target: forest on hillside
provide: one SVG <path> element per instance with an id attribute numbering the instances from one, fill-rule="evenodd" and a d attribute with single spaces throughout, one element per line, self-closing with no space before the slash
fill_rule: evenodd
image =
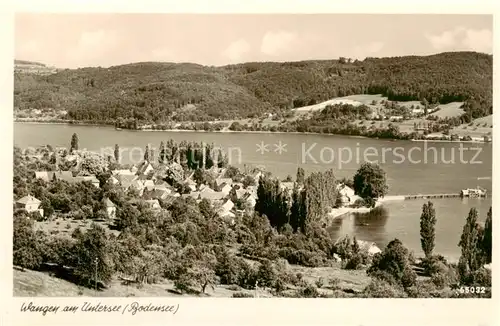
<path id="1" fill-rule="evenodd" d="M 492 56 L 474 52 L 450 52 L 427 56 L 410 56 L 386 58 L 368 58 L 362 61 L 341 58 L 333 60 L 290 62 L 259 62 L 215 67 L 211 67 L 188 63 L 160 63 L 150 62 L 129 64 L 107 68 L 93 68 L 67 69 L 51 75 L 41 76 L 26 74 L 14 74 L 14 107 L 18 110 L 38 109 L 67 111 L 67 119 L 106 122 L 113 122 L 120 118 L 137 120 L 143 123 L 156 123 L 168 121 L 200 121 L 257 117 L 268 112 L 280 112 L 294 108 L 318 103 L 328 99 L 356 94 L 382 94 L 393 101 L 417 100 L 443 104 L 455 101 L 466 102 L 464 108 L 474 118 L 492 114 Z"/>

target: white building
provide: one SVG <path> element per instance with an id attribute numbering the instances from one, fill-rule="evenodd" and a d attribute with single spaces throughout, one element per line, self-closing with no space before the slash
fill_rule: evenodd
<path id="1" fill-rule="evenodd" d="M 42 217 L 43 215 L 43 209 L 38 208 L 40 207 L 41 201 L 34 197 L 30 195 L 26 195 L 28 196 L 23 197 L 16 202 L 16 207 L 24 210 L 28 213 L 36 212 L 38 211 Z"/>

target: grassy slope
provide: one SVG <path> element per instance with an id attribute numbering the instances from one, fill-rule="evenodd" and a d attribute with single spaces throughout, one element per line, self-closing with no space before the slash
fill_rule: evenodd
<path id="1" fill-rule="evenodd" d="M 88 68 L 62 71 L 50 76 L 31 76 L 17 75 L 15 79 L 15 106 L 22 108 L 61 108 L 85 111 L 78 119 L 113 119 L 118 116 L 130 117 L 134 114 L 140 119 L 160 120 L 188 103 L 194 104 L 199 115 L 229 119 L 267 112 L 279 108 L 289 108 L 310 105 L 337 97 L 368 92 L 393 97 L 426 97 L 436 100 L 444 96 L 467 96 L 471 94 L 491 102 L 492 76 L 492 56 L 470 52 L 456 52 L 423 57 L 412 56 L 376 59 L 370 59 L 360 62 L 342 64 L 335 60 L 293 62 L 283 63 L 249 63 L 220 67 L 208 67 L 194 64 L 150 63 L 139 63 L 105 68 Z"/>
<path id="2" fill-rule="evenodd" d="M 173 282 L 166 280 L 158 284 L 146 284 L 139 288 L 135 285 L 124 285 L 118 280 L 113 280 L 110 287 L 105 290 L 96 292 L 95 290 L 78 286 L 65 280 L 60 279 L 41 272 L 28 270 L 22 271 L 14 269 L 13 276 L 14 296 L 31 297 L 81 296 L 121 297 L 132 296 L 142 297 L 171 296 L 179 296 L 175 293 L 172 293 L 174 286 Z M 341 289 L 351 289 L 355 291 L 361 291 L 369 284 L 370 279 L 364 270 L 352 271 L 343 270 L 338 267 L 309 268 L 291 265 L 289 267 L 292 272 L 296 273 L 301 272 L 304 276 L 304 280 L 312 284 L 321 277 L 325 282 L 325 286 L 321 291 L 327 293 L 334 292 L 328 288 L 328 278 L 334 278 L 338 279 L 338 287 Z M 207 294 L 212 297 L 231 297 L 235 291 L 231 290 L 226 286 L 216 286 L 215 289 L 207 289 Z M 259 297 L 272 297 L 271 293 L 264 289 L 259 289 L 258 293 Z M 245 290 L 240 290 L 237 292 L 244 292 L 255 294 L 255 291 Z"/>

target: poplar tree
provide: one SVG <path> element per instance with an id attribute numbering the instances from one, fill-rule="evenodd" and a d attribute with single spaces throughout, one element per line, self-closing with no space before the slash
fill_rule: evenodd
<path id="1" fill-rule="evenodd" d="M 426 258 L 430 257 L 435 246 L 435 229 L 436 219 L 435 210 L 433 206 L 433 203 L 429 201 L 429 202 L 423 205 L 422 209 L 422 213 L 420 219 L 420 228 L 421 246 Z"/>
<path id="2" fill-rule="evenodd" d="M 303 168 L 299 167 L 297 170 L 296 181 L 299 184 L 303 184 L 305 180 L 305 173 Z"/>
<path id="3" fill-rule="evenodd" d="M 166 154 L 165 145 L 163 141 L 161 141 L 159 151 L 159 163 L 161 164 L 165 163 L 166 159 Z"/>
<path id="4" fill-rule="evenodd" d="M 118 164 L 120 161 L 120 152 L 119 145 L 117 144 L 115 144 L 114 155 L 115 160 Z"/>
<path id="5" fill-rule="evenodd" d="M 490 206 L 485 223 L 484 232 L 482 242 L 482 249 L 484 253 L 485 259 L 485 263 L 489 264 L 492 260 L 492 209 Z"/>
<path id="6" fill-rule="evenodd" d="M 467 283 L 470 274 L 481 267 L 482 263 L 480 248 L 481 238 L 481 230 L 479 224 L 477 223 L 478 215 L 476 208 L 471 208 L 467 217 L 460 240 L 458 245 L 461 249 L 461 255 L 458 266 L 460 275 L 463 283 Z"/>
<path id="7" fill-rule="evenodd" d="M 73 150 L 78 150 L 79 146 L 79 141 L 78 137 L 76 133 L 75 132 L 72 136 L 71 141 L 70 152 L 75 151 Z"/>
<path id="8" fill-rule="evenodd" d="M 149 145 L 147 145 L 145 149 L 144 157 L 144 161 L 145 161 L 149 162 L 150 158 L 150 154 Z"/>

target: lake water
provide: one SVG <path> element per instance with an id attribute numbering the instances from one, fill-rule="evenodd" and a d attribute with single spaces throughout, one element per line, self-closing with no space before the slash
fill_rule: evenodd
<path id="1" fill-rule="evenodd" d="M 232 164 L 239 166 L 265 166 L 267 170 L 280 177 L 294 176 L 298 166 L 303 167 L 307 173 L 332 168 L 338 177 L 352 177 L 359 165 L 367 160 L 379 163 L 387 174 L 390 195 L 446 193 L 457 193 L 464 188 L 480 186 L 486 188 L 491 194 L 492 184 L 492 144 L 463 144 L 444 142 L 420 142 L 383 140 L 327 135 L 316 135 L 269 133 L 219 133 L 116 130 L 110 127 L 82 126 L 14 123 L 14 144 L 20 147 L 47 145 L 69 147 L 72 134 L 78 133 L 80 148 L 113 154 L 114 145 L 118 144 L 123 152 L 122 163 L 133 163 L 139 161 L 147 144 L 157 149 L 161 141 L 173 140 L 179 142 L 183 140 L 212 143 L 225 149 Z M 420 255 L 419 218 L 424 200 L 409 200 L 383 203 L 388 216 L 366 217 L 352 215 L 334 222 L 330 229 L 337 237 L 345 234 L 356 235 L 359 239 L 374 241 L 380 246 L 385 246 L 391 239 L 399 238 L 412 250 Z M 436 252 L 455 260 L 460 253 L 457 245 L 469 208 L 476 207 L 480 214 L 480 220 L 484 221 L 487 211 L 492 204 L 491 197 L 483 199 L 464 199 L 454 198 L 433 200 L 438 221 L 436 227 Z"/>

